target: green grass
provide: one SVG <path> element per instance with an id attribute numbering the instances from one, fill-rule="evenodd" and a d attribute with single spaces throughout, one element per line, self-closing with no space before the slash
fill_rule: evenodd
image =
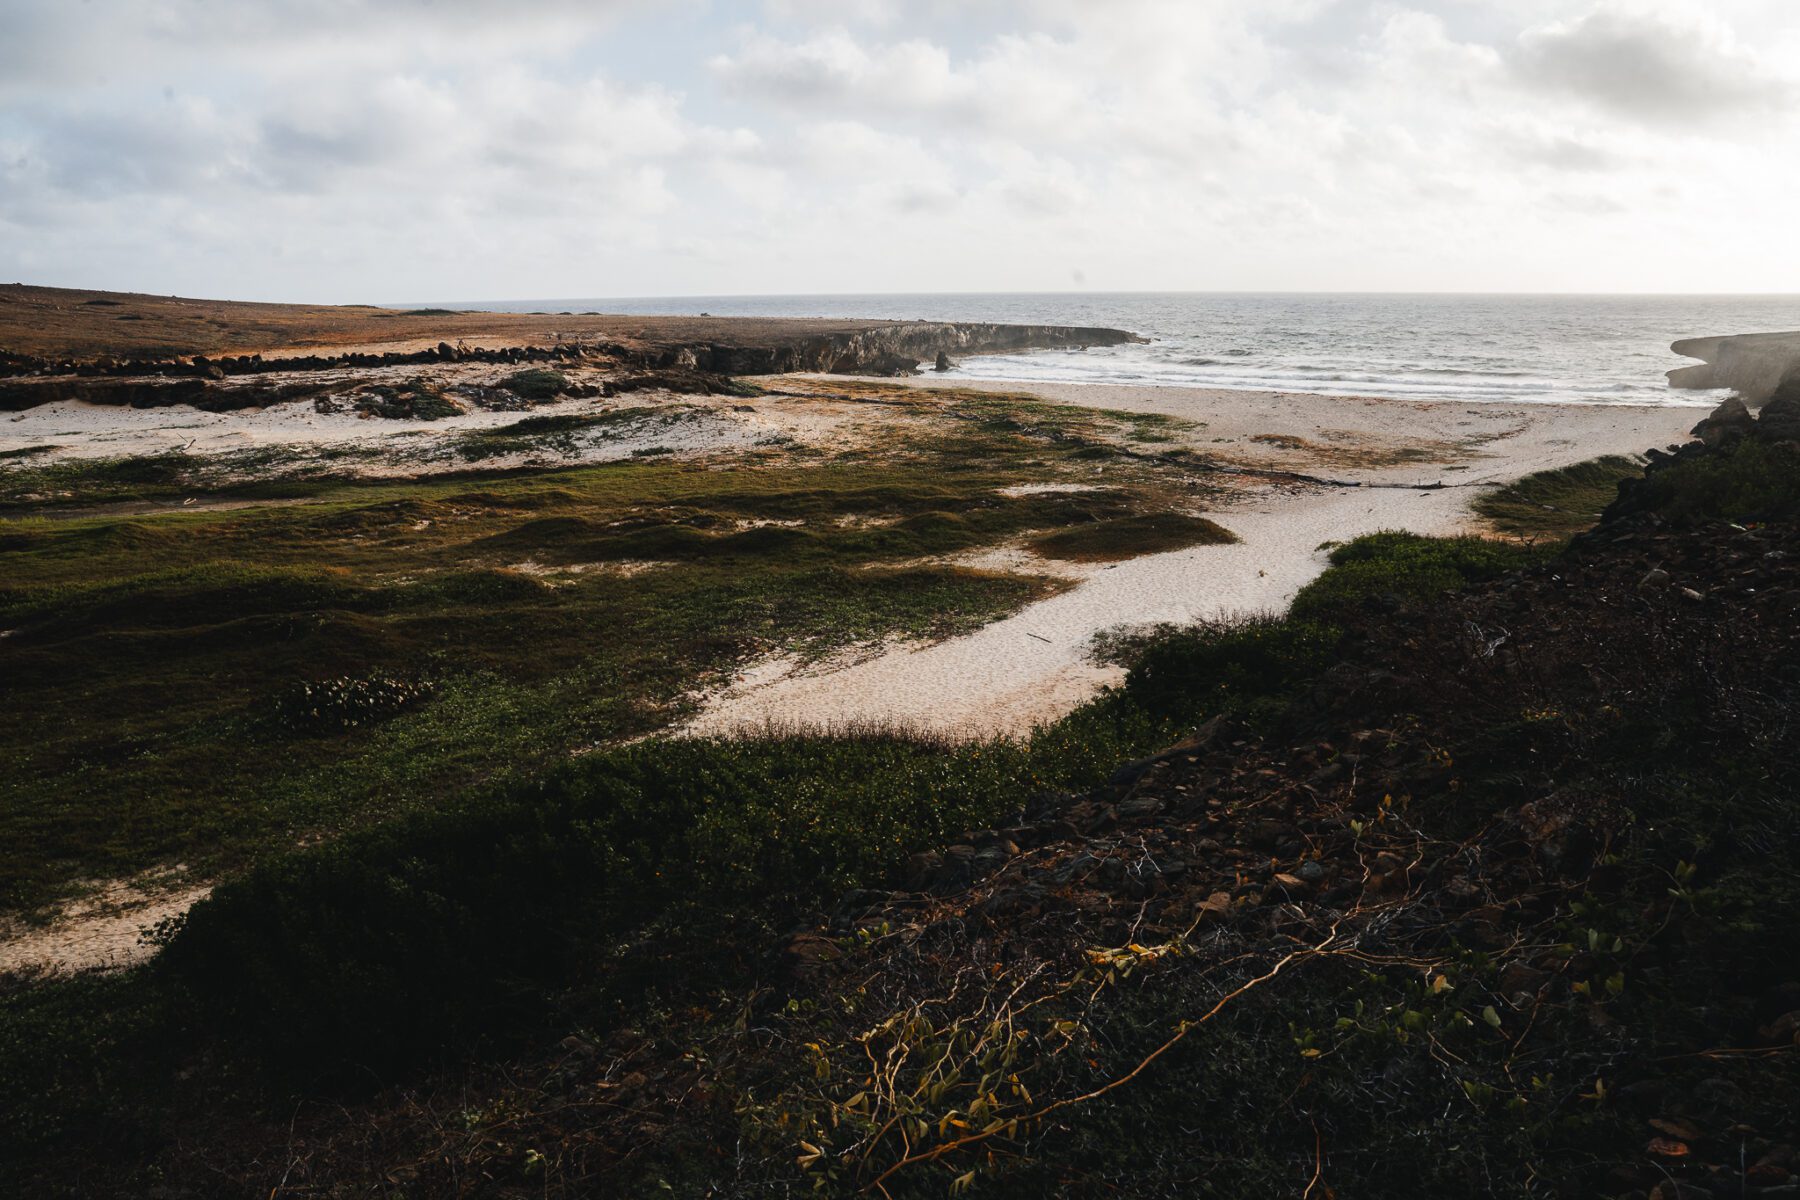
<path id="1" fill-rule="evenodd" d="M 1228 544 L 1237 540 L 1235 536 L 1212 521 L 1178 512 L 1162 512 L 1092 522 L 1036 537 L 1029 542 L 1031 549 L 1043 557 L 1084 562 L 1112 562 L 1199 545 Z"/>
<path id="2" fill-rule="evenodd" d="M 1374 602 L 1386 604 L 1424 599 L 1545 560 L 1549 551 L 1472 536 L 1439 538 L 1388 530 L 1357 538 L 1330 551 L 1332 569 L 1300 590 L 1289 611 L 1294 619 L 1328 622 L 1341 616 L 1348 607 Z"/>
<path id="3" fill-rule="evenodd" d="M 1082 787 L 1214 713 L 1277 726 L 1338 657 L 1345 625 L 1549 558 L 1548 549 L 1385 532 L 1341 546 L 1289 615 L 1115 640 L 1110 653 L 1130 668 L 1124 684 L 1025 741 L 953 746 L 878 733 L 636 745 L 593 753 L 409 807 L 394 820 L 306 850 L 269 856 L 197 908 L 157 963 L 132 973 L 0 992 L 0 1136 L 46 1163 L 64 1133 L 102 1128 L 128 1147 L 154 1147 L 173 1094 L 227 1111 L 293 1112 L 287 1090 L 354 1089 L 444 1051 L 461 1063 L 551 1031 L 686 1029 L 669 1006 L 705 1001 L 717 1021 L 756 1020 L 757 997 L 708 992 L 766 971 L 765 950 L 795 919 L 849 888 L 882 884 L 911 851 L 1002 820 L 1039 792 Z M 1603 1027 L 1580 1005 L 1552 1005 L 1498 1034 L 1473 1001 L 1494 971 L 1486 956 L 1446 943 L 1443 990 L 1387 943 L 1309 968 L 1230 1011 L 1158 1062 L 1153 1076 L 1078 1112 L 1009 1168 L 1015 1194 L 1051 1194 L 1071 1180 L 1135 1182 L 1141 1195 L 1293 1192 L 1294 1146 L 1327 1149 L 1333 1186 L 1363 1185 L 1360 1194 L 1471 1194 L 1519 1178 L 1550 1178 L 1645 1137 L 1641 1121 L 1580 1093 L 1671 1047 L 1734 1045 L 1712 998 L 1785 979 L 1769 952 L 1800 915 L 1800 891 L 1775 857 L 1795 839 L 1795 817 L 1762 761 L 1716 764 L 1707 741 L 1668 728 L 1653 770 L 1637 732 L 1600 738 L 1569 758 L 1574 784 L 1628 782 L 1632 806 L 1604 865 L 1620 881 L 1608 894 L 1564 895 L 1570 943 L 1638 947 Z M 596 492 L 618 485 L 613 502 L 680 512 L 690 534 L 728 541 L 727 514 L 914 514 L 907 543 L 952 544 L 995 514 L 965 505 L 949 523 L 943 473 L 842 468 L 738 477 L 637 465 L 416 492 L 371 517 L 357 504 L 308 515 L 307 545 L 325 528 L 351 543 L 403 522 L 411 533 L 379 549 L 403 560 L 447 552 L 430 532 L 462 512 L 461 546 L 496 536 L 571 551 L 658 527 L 599 522 Z M 428 702 L 370 685 L 384 714 L 366 738 L 398 738 L 391 764 L 487 751 L 480 743 L 547 722 L 593 695 L 580 683 L 525 687 L 494 670 L 450 675 Z M 197 603 L 207 584 L 228 585 L 266 611 L 323 603 L 380 623 L 408 610 L 367 596 L 356 571 L 208 566 L 97 587 L 75 578 L 39 612 L 109 629 L 147 592 Z M 1092 1055 L 1061 1059 L 1083 1091 L 1119 1076 L 1167 1039 L 1174 1016 L 1208 1011 L 1219 989 L 1174 971 L 1155 984 L 1115 988 L 1077 1015 L 1095 1032 Z M 1457 714 L 1460 789 L 1407 810 L 1431 836 L 1470 846 L 1468 822 L 1514 794 L 1517 750 L 1470 713 Z M 471 567 L 402 588 L 436 587 L 466 622 L 482 607 L 562 603 L 562 590 Z M 754 1123 L 783 1071 L 811 1072 L 800 1050 L 774 1047 L 739 1099 L 748 1153 L 790 1162 L 795 1126 Z M 1777 1061 L 1704 1062 L 1690 1054 L 1689 1083 L 1729 1071 L 1777 1113 L 1792 1081 Z M 852 529 L 809 548 L 819 571 L 869 552 Z M 819 603 L 820 580 L 770 573 L 771 604 Z M 421 741 L 415 724 L 435 712 L 460 712 L 439 743 Z M 921 1172 L 894 1194 L 941 1195 L 952 1175 Z M 1768 493 L 1703 474 L 1707 497 Z M 719 544 L 686 542 L 686 570 L 705 570 Z M 737 550 L 726 559 L 739 576 L 775 568 Z M 834 996 L 861 1022 L 863 994 Z M 645 1171 L 680 1168 L 652 1150 Z"/>
<path id="4" fill-rule="evenodd" d="M 73 501 L 263 490 L 307 496 L 304 504 L 146 517 L 0 520 L 0 629 L 5 629 L 9 696 L 17 715 L 0 727 L 0 907 L 25 910 L 55 898 L 80 878 L 117 877 L 176 860 L 213 875 L 305 838 L 339 835 L 409 811 L 434 808 L 498 780 L 528 777 L 572 752 L 657 730 L 691 709 L 692 693 L 753 656 L 781 649 L 807 655 L 892 635 L 943 637 L 984 623 L 1060 586 L 1045 579 L 930 565 L 930 559 L 1049 530 L 1149 530 L 1134 552 L 1162 537 L 1167 490 L 1144 471 L 1101 493 L 1000 496 L 1002 486 L 1053 475 L 1076 446 L 1051 448 L 1020 432 L 958 431 L 888 458 L 721 470 L 655 458 L 561 470 L 347 483 L 320 466 L 314 479 L 242 484 L 247 464 L 173 456 L 53 465 Z M 424 686 L 420 702 L 325 736 L 279 718 L 295 687 L 377 678 Z M 619 411 L 588 419 L 530 418 L 462 440 L 498 443 L 575 436 L 627 417 Z M 663 564 L 626 577 L 619 564 Z"/>
<path id="5" fill-rule="evenodd" d="M 320 850 L 276 858 L 196 913 L 197 930 L 247 919 L 277 921 L 287 936 L 313 937 L 292 921 L 301 910 L 330 928 L 310 950 L 280 943 L 270 929 L 234 935 L 228 950 L 193 932 L 174 961 L 229 963 L 230 989 L 252 988 L 235 1003 L 246 1015 L 266 1011 L 272 981 L 246 982 L 247 964 L 341 960 L 370 980 L 305 1054 L 310 1061 L 351 1035 L 346 1022 L 396 1027 L 372 1036 L 369 1048 L 396 1044 L 402 1024 L 426 1039 L 447 1035 L 417 1013 L 414 999 L 423 992 L 448 996 L 449 978 L 401 979 L 410 971 L 447 971 L 477 990 L 541 964 L 540 983 L 573 978 L 569 957 L 657 928 L 662 956 L 722 953 L 719 930 L 747 916 L 763 923 L 856 884 L 880 880 L 910 852 L 993 820 L 1043 791 L 1092 784 L 1119 762 L 1164 744 L 1199 718 L 1224 712 L 1252 715 L 1277 705 L 1330 662 L 1340 633 L 1322 619 L 1368 599 L 1352 582 L 1317 592 L 1310 619 L 1270 618 L 1163 633 L 1135 649 L 1125 684 L 1026 740 L 951 745 L 883 733 L 642 744 L 558 765 L 534 781 L 516 780 Z M 1343 547 L 1327 579 L 1366 563 L 1393 563 L 1383 587 L 1408 576 L 1418 596 L 1481 576 L 1465 545 L 1379 534 Z M 325 1013 L 337 1003 L 326 996 L 350 985 L 334 976 L 315 997 L 299 976 L 280 984 L 293 1003 L 266 1032 L 293 1041 L 307 1025 L 302 1009 Z M 389 920 L 472 922 L 491 931 L 397 932 Z M 549 892 L 538 902 L 521 890 L 509 900 L 461 898 L 465 889 L 519 889 L 526 879 Z M 373 898 L 423 890 L 420 913 L 404 918 Z M 357 921 L 370 922 L 366 952 L 345 939 Z M 525 865 L 499 846 L 523 837 L 518 854 L 543 857 Z M 445 1021 L 484 1021 L 458 1007 Z M 521 923 L 559 943 L 533 943 Z M 445 940 L 467 948 L 446 959 Z M 414 968 L 403 945 L 421 946 Z M 399 871 L 409 882 L 379 882 Z M 343 917 L 322 916 L 342 902 Z"/>
<path id="6" fill-rule="evenodd" d="M 47 505 L 75 507 L 134 501 L 179 501 L 194 497 L 260 499 L 315 495 L 329 487 L 344 461 L 359 458 L 364 451 L 329 447 L 301 451 L 286 447 L 263 447 L 207 456 L 176 453 L 99 458 L 72 458 L 51 462 L 0 467 L 0 514 L 28 514 Z"/>
<path id="7" fill-rule="evenodd" d="M 1620 481 L 1641 476 L 1643 461 L 1632 457 L 1611 455 L 1566 467 L 1536 473 L 1482 494 L 1471 507 L 1497 531 L 1515 537 L 1566 538 L 1591 527 L 1617 495 Z"/>

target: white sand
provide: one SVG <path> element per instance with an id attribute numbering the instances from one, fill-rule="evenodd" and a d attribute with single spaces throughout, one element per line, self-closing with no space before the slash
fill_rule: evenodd
<path id="1" fill-rule="evenodd" d="M 211 892 L 210 886 L 179 886 L 177 878 L 166 872 L 142 879 L 114 881 L 65 906 L 49 924 L 37 927 L 0 924 L 0 974 L 45 972 L 63 974 L 88 970 L 123 968 L 153 955 L 155 946 L 144 942 L 142 934 L 164 919 L 181 915 Z"/>
<path id="2" fill-rule="evenodd" d="M 841 725 L 890 722 L 964 736 L 1017 734 L 1062 715 L 1120 677 L 1119 669 L 1094 665 L 1087 659 L 1094 635 L 1113 628 L 1282 609 L 1326 564 L 1320 545 L 1387 528 L 1437 535 L 1466 529 L 1475 486 L 1612 453 L 1633 453 L 1683 439 L 1696 417 L 1693 407 L 1473 405 L 1143 387 L 993 384 L 987 390 L 1026 391 L 1061 402 L 1167 414 L 1206 423 L 1205 433 L 1219 451 L 1237 458 L 1259 433 L 1292 433 L 1323 444 L 1328 430 L 1367 443 L 1455 442 L 1463 471 L 1452 473 L 1431 462 L 1376 469 L 1333 466 L 1287 451 L 1280 466 L 1377 484 L 1349 489 L 1264 488 L 1214 518 L 1240 538 L 1238 544 L 1202 547 L 1137 559 L 1100 570 L 1074 588 L 966 636 L 927 646 L 903 647 L 844 668 L 806 671 L 780 660 L 762 664 L 710 701 L 683 732 L 698 735 L 792 725 Z M 1380 485 L 1442 482 L 1452 485 L 1437 491 L 1398 490 Z"/>

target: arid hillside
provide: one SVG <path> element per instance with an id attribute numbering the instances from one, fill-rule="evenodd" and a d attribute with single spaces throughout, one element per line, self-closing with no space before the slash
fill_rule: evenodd
<path id="1" fill-rule="evenodd" d="M 939 348 L 972 352 L 1067 344 L 1112 344 L 1132 339 L 1118 330 L 835 319 L 789 319 L 640 316 L 564 312 L 523 314 L 425 309 L 405 311 L 364 305 L 330 306 L 253 303 L 11 285 L 0 286 L 0 353 L 46 360 L 146 359 L 311 351 L 414 352 L 459 340 L 511 347 L 551 346 L 561 343 L 602 343 L 648 358 L 667 348 L 710 346 L 765 353 L 823 343 L 838 346 L 879 333 L 873 353 L 933 353 Z"/>

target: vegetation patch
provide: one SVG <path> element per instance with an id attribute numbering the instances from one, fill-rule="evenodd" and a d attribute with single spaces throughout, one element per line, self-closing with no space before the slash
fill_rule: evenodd
<path id="1" fill-rule="evenodd" d="M 428 683 L 377 675 L 369 677 L 341 677 L 298 683 L 276 701 L 277 718 L 292 730 L 339 733 L 375 724 L 421 702 L 429 696 L 432 689 Z"/>
<path id="2" fill-rule="evenodd" d="M 1104 782 L 1121 762 L 1167 744 L 1204 714 L 1275 720 L 1333 655 L 1343 632 L 1326 620 L 1361 614 L 1396 579 L 1465 581 L 1484 569 L 1469 547 L 1430 553 L 1428 540 L 1385 536 L 1342 547 L 1307 621 L 1262 621 L 1166 634 L 1121 652 L 1132 666 L 1125 685 L 1025 742 L 952 745 L 882 734 L 638 744 L 540 768 L 535 781 L 517 775 L 319 848 L 270 857 L 195 910 L 156 964 L 121 983 L 61 982 L 16 998 L 0 1017 L 0 1054 L 11 1077 L 32 1080 L 39 1102 L 21 1127 L 63 1136 L 99 1112 L 140 1121 L 162 1106 L 160 1074 L 200 1052 L 242 1063 L 279 1097 L 288 1086 L 341 1088 L 368 1073 L 412 1069 L 450 1045 L 495 1053 L 561 1027 L 639 1020 L 759 972 L 759 948 L 806 910 L 850 889 L 894 879 L 912 853 L 996 822 L 1045 795 Z M 336 739 L 387 738 L 411 761 L 461 753 L 485 738 L 519 762 L 521 745 L 497 732 L 535 725 L 581 692 L 556 685 L 547 708 L 487 681 L 452 681 L 422 707 L 334 734 Z M 1002 1046 L 984 1023 L 960 1032 L 953 1013 L 908 1035 L 957 1043 L 956 1063 Z M 751 1144 L 775 1159 L 785 1137 L 770 1111 L 746 1109 Z M 458 710 L 459 744 L 421 741 L 419 724 L 441 707 Z M 779 579 L 782 607 L 830 594 L 819 579 Z M 1110 1028 L 1122 1055 L 1155 1027 L 1148 1012 Z M 854 508 L 908 496 L 908 484 L 870 481 Z M 822 504 L 820 492 L 771 491 L 774 512 Z M 116 1087 L 97 1094 L 88 1063 L 121 1063 Z M 967 1110 L 966 1087 L 930 1113 Z M 800 1021 L 804 1008 L 761 1020 Z M 330 606 L 370 604 L 345 593 Z M 557 484 L 581 494 L 578 476 Z"/>
<path id="3" fill-rule="evenodd" d="M 1047 531 L 1119 521 L 1136 553 L 1164 544 L 1170 488 L 1142 464 L 1102 492 L 999 495 L 1011 483 L 1056 478 L 1053 432 L 1080 428 L 1081 414 L 1027 412 L 1020 431 L 926 437 L 894 456 L 717 470 L 654 458 L 602 466 L 410 480 L 334 480 L 331 460 L 267 450 L 209 458 L 170 455 L 12 467 L 2 475 L 21 509 L 53 490 L 79 500 L 281 495 L 308 499 L 295 506 L 0 523 L 9 571 L 0 585 L 0 628 L 7 628 L 8 686 L 21 714 L 0 733 L 0 904 L 17 909 L 48 902 L 78 877 L 122 877 L 179 857 L 203 875 L 226 871 L 298 838 L 335 835 L 539 770 L 574 750 L 650 732 L 683 715 L 697 685 L 774 648 L 809 656 L 887 636 L 942 637 L 975 627 L 1066 583 L 947 567 L 901 566 Z M 309 681 L 432 680 L 429 695 L 328 736 L 271 719 Z M 662 410 L 628 409 L 527 418 L 458 438 L 460 445 L 543 446 Z M 566 572 L 553 586 L 505 566 L 644 562 L 675 564 L 656 573 Z M 1180 540 L 1208 532 L 1184 517 Z M 118 819 L 118 797 L 132 796 L 129 820 Z"/>
<path id="4" fill-rule="evenodd" d="M 1112 562 L 1199 545 L 1229 544 L 1238 540 L 1236 536 L 1210 520 L 1178 512 L 1163 512 L 1096 521 L 1033 538 L 1028 544 L 1034 552 L 1048 558 L 1084 562 Z"/>
<path id="5" fill-rule="evenodd" d="M 1543 560 L 1548 552 L 1477 537 L 1436 538 L 1396 531 L 1366 535 L 1331 550 L 1332 569 L 1301 589 L 1290 608 L 1290 616 L 1299 620 L 1332 620 L 1371 602 L 1391 610 L 1408 601 L 1415 601 L 1496 577 Z"/>
<path id="6" fill-rule="evenodd" d="M 54 451 L 60 447 L 53 444 L 41 444 L 4 450 L 0 450 L 0 460 L 9 460 L 30 457 Z"/>
<path id="7" fill-rule="evenodd" d="M 1794 519 L 1800 512 L 1800 442 L 1747 439 L 1725 448 L 1655 464 L 1643 477 L 1622 488 L 1614 513 L 1655 512 L 1667 520 L 1686 525 L 1709 520 L 1759 523 Z"/>
<path id="8" fill-rule="evenodd" d="M 529 368 L 514 373 L 501 380 L 501 386 L 526 400 L 540 402 L 551 401 L 568 391 L 570 384 L 568 378 L 561 372 L 546 368 Z"/>
<path id="9" fill-rule="evenodd" d="M 1644 467 L 1640 459 L 1616 455 L 1533 474 L 1477 496 L 1471 508 L 1497 531 L 1515 537 L 1566 538 L 1591 527 L 1617 495 L 1621 481 L 1642 477 Z"/>
<path id="10" fill-rule="evenodd" d="M 353 403 L 357 411 L 382 418 L 433 421 L 462 414 L 465 410 L 436 383 L 422 378 L 415 378 L 402 385 L 394 386 L 382 384 L 370 385 L 357 395 Z"/>

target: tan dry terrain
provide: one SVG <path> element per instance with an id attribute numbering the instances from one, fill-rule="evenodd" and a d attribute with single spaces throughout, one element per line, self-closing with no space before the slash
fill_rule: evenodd
<path id="1" fill-rule="evenodd" d="M 0 350 L 42 358 L 149 358 L 199 354 L 246 354 L 319 349 L 410 352 L 461 339 L 485 339 L 516 346 L 551 345 L 563 340 L 595 340 L 645 346 L 721 341 L 752 348 L 786 344 L 796 339 L 852 332 L 894 324 L 876 320 L 659 317 L 561 313 L 539 315 L 484 312 L 408 312 L 362 305 L 341 306 L 253 303 L 14 285 L 0 285 Z"/>

